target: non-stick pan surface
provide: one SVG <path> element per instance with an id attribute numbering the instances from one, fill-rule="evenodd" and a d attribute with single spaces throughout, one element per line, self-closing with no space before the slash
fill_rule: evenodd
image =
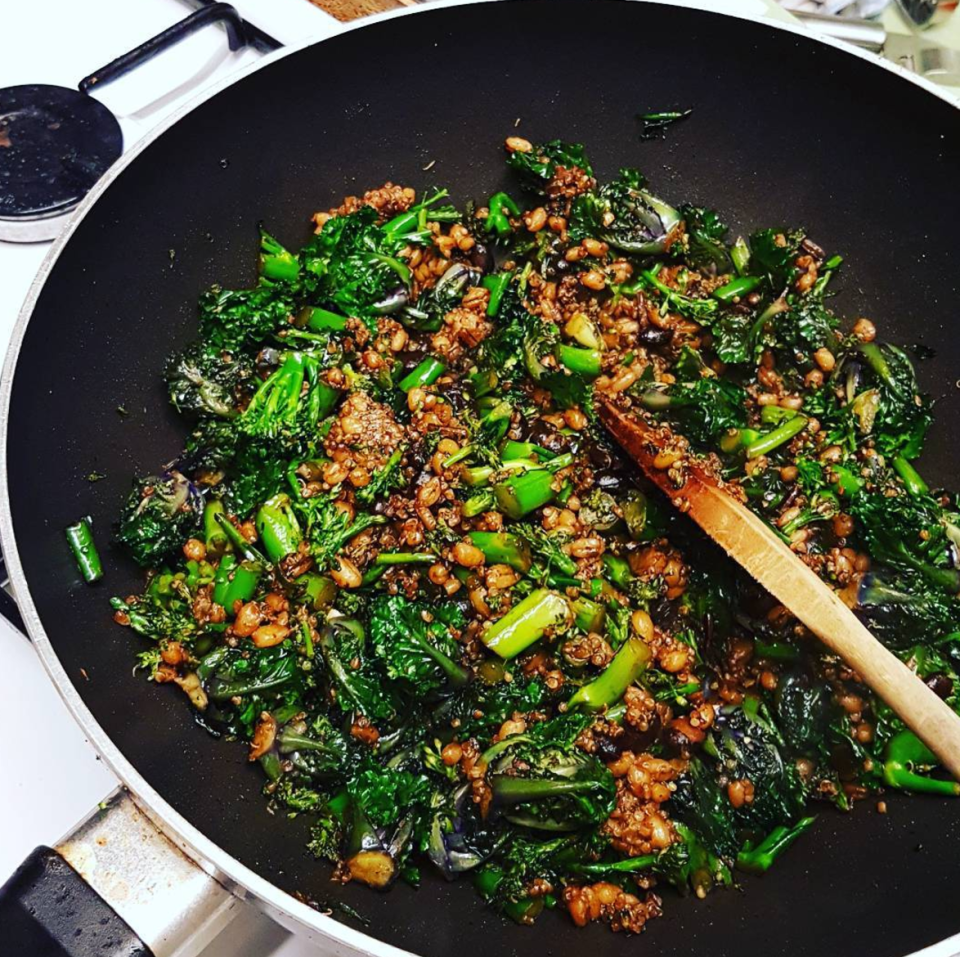
<path id="1" fill-rule="evenodd" d="M 107 597 L 139 590 L 140 571 L 106 539 L 132 479 L 175 457 L 186 431 L 166 402 L 159 374 L 166 354 L 192 338 L 197 294 L 215 280 L 229 286 L 253 281 L 258 221 L 292 246 L 306 239 L 309 213 L 387 179 L 417 187 L 446 183 L 459 203 L 507 183 L 501 145 L 507 134 L 583 141 L 603 178 L 622 164 L 640 166 L 665 198 L 716 205 L 736 230 L 802 223 L 823 247 L 847 255 L 838 306 L 851 315 L 868 314 L 893 341 L 931 345 L 937 355 L 919 366 L 923 385 L 938 397 L 938 424 L 922 469 L 932 481 L 957 485 L 960 359 L 957 230 L 960 219 L 960 114 L 937 97 L 864 59 L 773 28 L 692 10 L 603 0 L 532 0 L 436 10 L 369 26 L 286 57 L 223 91 L 172 127 L 127 167 L 74 231 L 39 296 L 17 363 L 11 403 L 7 457 L 13 526 L 22 565 L 46 633 L 85 704 L 135 769 L 179 812 L 229 853 L 280 887 L 328 902 L 346 901 L 368 919 L 371 936 L 431 957 L 646 952 L 720 957 L 748 953 L 898 955 L 960 931 L 956 884 L 960 854 L 960 805 L 931 799 L 892 799 L 884 817 L 867 801 L 846 817 L 825 807 L 813 829 L 768 876 L 699 903 L 664 891 L 666 915 L 634 942 L 596 928 L 576 933 L 566 919 L 549 914 L 534 930 L 516 928 L 483 909 L 466 882 L 447 884 L 427 870 L 420 890 L 401 885 L 388 894 L 335 885 L 304 849 L 308 823 L 270 816 L 260 795 L 262 775 L 245 761 L 245 747 L 218 742 L 197 727 L 183 695 L 131 674 L 139 639 L 111 622 Z M 91 513 L 104 551 L 106 579 L 93 589 L 79 583 L 63 540 L 63 526 Z M 640 142 L 635 113 L 690 106 L 695 113 L 662 141 Z M 43 714 L 7 715 L 7 733 L 27 734 Z"/>

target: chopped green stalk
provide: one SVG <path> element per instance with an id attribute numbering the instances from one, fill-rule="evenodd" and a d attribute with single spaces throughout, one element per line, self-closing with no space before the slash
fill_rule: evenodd
<path id="1" fill-rule="evenodd" d="M 764 434 L 747 446 L 745 450 L 748 459 L 752 459 L 769 453 L 788 442 L 806 427 L 808 419 L 800 414 L 795 417 L 787 420 L 770 432 Z"/>
<path id="2" fill-rule="evenodd" d="M 263 572 L 263 567 L 257 563 L 248 561 L 238 562 L 234 554 L 227 554 L 220 562 L 215 575 L 212 600 L 225 609 L 228 615 L 233 616 L 234 603 L 239 600 L 242 604 L 252 600 Z"/>
<path id="3" fill-rule="evenodd" d="M 428 357 L 399 382 L 398 388 L 406 393 L 415 387 L 422 387 L 431 385 L 437 381 L 446 369 L 445 364 L 433 357 Z"/>
<path id="4" fill-rule="evenodd" d="M 497 192 L 490 197 L 488 204 L 488 215 L 486 221 L 486 232 L 496 232 L 498 237 L 503 238 L 510 234 L 511 228 L 509 216 L 519 216 L 521 212 L 520 208 L 506 192 Z"/>
<path id="5" fill-rule="evenodd" d="M 648 645 L 638 637 L 629 637 L 605 670 L 595 679 L 577 690 L 568 703 L 570 708 L 580 708 L 590 711 L 598 711 L 616 704 L 623 696 L 626 691 L 646 669 L 652 654 Z"/>
<path id="6" fill-rule="evenodd" d="M 338 588 L 331 578 L 313 572 L 308 572 L 296 578 L 296 586 L 303 588 L 303 593 L 309 600 L 312 607 L 316 610 L 321 610 L 330 606 L 336 597 Z"/>
<path id="7" fill-rule="evenodd" d="M 800 653 L 798 649 L 791 645 L 780 642 L 776 642 L 768 643 L 758 640 L 755 645 L 755 654 L 757 658 L 767 658 L 779 661 L 794 661 L 799 659 Z"/>
<path id="8" fill-rule="evenodd" d="M 601 353 L 596 349 L 588 349 L 564 344 L 560 344 L 557 350 L 557 356 L 561 364 L 574 374 L 587 378 L 595 378 L 602 373 L 602 360 Z"/>
<path id="9" fill-rule="evenodd" d="M 762 408 L 760 417 L 763 424 L 777 424 L 787 419 L 794 418 L 798 414 L 796 410 L 784 408 L 779 406 L 769 405 Z"/>
<path id="10" fill-rule="evenodd" d="M 278 494 L 271 498 L 261 506 L 256 515 L 256 526 L 259 538 L 271 562 L 277 563 L 297 550 L 302 540 L 302 533 L 292 509 L 289 497 L 284 494 Z"/>
<path id="11" fill-rule="evenodd" d="M 246 540 L 225 514 L 220 513 L 215 516 L 217 520 L 233 547 L 248 560 L 265 564 L 266 560 L 258 550 Z"/>
<path id="12" fill-rule="evenodd" d="M 736 864 L 739 869 L 755 873 L 765 873 L 772 865 L 815 821 L 814 815 L 803 818 L 790 827 L 780 825 L 775 828 L 755 847 L 749 841 L 737 856 Z"/>
<path id="13" fill-rule="evenodd" d="M 516 900 L 508 900 L 502 905 L 504 914 L 520 925 L 528 926 L 532 925 L 544 907 L 544 897 L 523 897 Z M 489 900 L 493 897 L 504 878 L 504 871 L 497 866 L 488 864 L 477 871 L 474 881 L 475 888 L 484 899 Z"/>
<path id="14" fill-rule="evenodd" d="M 478 466 L 463 469 L 461 473 L 461 478 L 466 485 L 473 487 L 483 485 L 489 482 L 495 471 L 492 466 Z"/>
<path id="15" fill-rule="evenodd" d="M 604 569 L 611 582 L 619 588 L 625 589 L 634 578 L 634 576 L 627 561 L 612 554 L 607 553 L 602 556 L 602 561 Z"/>
<path id="16" fill-rule="evenodd" d="M 549 503 L 554 497 L 553 483 L 554 479 L 552 472 L 545 470 L 536 470 L 512 477 L 494 486 L 494 491 L 500 510 L 511 519 L 518 520 L 536 509 Z"/>
<path id="17" fill-rule="evenodd" d="M 65 534 L 78 568 L 87 583 L 93 583 L 102 578 L 103 572 L 102 563 L 95 544 L 89 519 L 85 517 L 76 523 L 66 528 Z"/>
<path id="18" fill-rule="evenodd" d="M 503 460 L 524 459 L 539 459 L 542 463 L 555 458 L 555 453 L 535 443 L 509 440 L 502 446 L 501 455 Z"/>
<path id="19" fill-rule="evenodd" d="M 758 287 L 763 281 L 762 277 L 752 276 L 741 276 L 713 291 L 712 295 L 717 299 L 723 302 L 728 303 L 748 294 Z"/>
<path id="20" fill-rule="evenodd" d="M 897 454 L 894 458 L 892 464 L 894 469 L 902 479 L 909 494 L 914 497 L 925 494 L 929 491 L 928 485 L 909 461 L 901 454 Z"/>
<path id="21" fill-rule="evenodd" d="M 211 499 L 205 503 L 203 515 L 203 523 L 207 558 L 214 559 L 221 556 L 232 548 L 231 544 L 219 522 L 218 516 L 225 516 L 225 508 L 221 499 Z"/>
<path id="22" fill-rule="evenodd" d="M 271 751 L 263 755 L 259 759 L 259 763 L 265 775 L 269 781 L 274 782 L 278 781 L 283 774 L 279 757 L 275 752 Z"/>
<path id="23" fill-rule="evenodd" d="M 471 518 L 481 514 L 493 508 L 496 502 L 493 492 L 488 490 L 484 490 L 469 497 L 462 507 L 462 515 L 467 518 Z"/>
<path id="24" fill-rule="evenodd" d="M 740 235 L 730 249 L 730 255 L 738 274 L 742 276 L 746 274 L 749 265 L 750 257 L 750 251 L 749 246 L 744 238 Z"/>
<path id="25" fill-rule="evenodd" d="M 409 564 L 435 563 L 437 556 L 431 552 L 380 552 L 375 560 L 375 565 L 382 566 L 387 566 Z"/>
<path id="26" fill-rule="evenodd" d="M 570 865 L 570 870 L 579 875 L 595 877 L 599 878 L 609 874 L 635 874 L 651 868 L 659 861 L 660 853 L 652 853 L 610 862 L 586 863 L 574 863 Z M 608 713 L 604 718 L 610 718 Z"/>
<path id="27" fill-rule="evenodd" d="M 462 217 L 454 207 L 447 205 L 435 208 L 430 208 L 442 199 L 447 198 L 449 194 L 447 189 L 437 189 L 431 195 L 404 212 L 399 214 L 381 227 L 384 233 L 397 236 L 404 236 L 412 232 L 425 230 L 428 219 L 437 222 L 456 222 Z M 430 235 L 427 230 L 428 240 Z"/>
<path id="28" fill-rule="evenodd" d="M 346 329 L 347 317 L 338 314 L 319 307 L 309 307 L 303 311 L 306 315 L 306 326 L 310 329 L 318 332 L 329 331 L 342 331 Z"/>
<path id="29" fill-rule="evenodd" d="M 549 630 L 561 630 L 569 626 L 572 616 L 569 603 L 565 597 L 555 592 L 542 588 L 534 591 L 513 608 L 481 635 L 481 639 L 492 652 L 505 659 L 512 658 L 540 639 Z"/>
<path id="30" fill-rule="evenodd" d="M 310 626 L 310 622 L 304 617 L 300 622 L 300 635 L 303 639 L 303 652 L 308 658 L 312 658 L 314 653 L 313 648 L 313 630 Z"/>
<path id="31" fill-rule="evenodd" d="M 863 487 L 863 480 L 850 469 L 841 465 L 831 465 L 830 472 L 837 477 L 837 489 L 845 495 L 850 496 L 855 495 Z"/>
<path id="32" fill-rule="evenodd" d="M 751 429 L 731 429 L 721 438 L 719 443 L 721 451 L 727 454 L 733 454 L 748 446 L 759 439 L 761 434 L 757 430 Z"/>
<path id="33" fill-rule="evenodd" d="M 887 745 L 883 770 L 884 781 L 891 787 L 919 793 L 929 793 L 950 796 L 960 796 L 960 784 L 947 780 L 932 778 L 917 772 L 916 767 L 935 767 L 938 763 L 938 759 L 914 733 L 906 729 L 893 737 Z"/>
<path id="34" fill-rule="evenodd" d="M 882 382 L 889 386 L 894 384 L 894 379 L 890 368 L 879 345 L 874 342 L 860 343 L 859 350 L 866 360 L 868 364 Z"/>
<path id="35" fill-rule="evenodd" d="M 489 564 L 505 564 L 522 573 L 526 573 L 530 570 L 532 563 L 530 548 L 526 541 L 513 534 L 501 532 L 492 532 L 474 531 L 467 534 L 470 541 L 483 553 L 486 560 Z"/>
<path id="36" fill-rule="evenodd" d="M 300 266 L 298 258 L 286 249 L 265 231 L 261 230 L 260 272 L 263 277 L 274 281 L 287 282 L 294 282 L 299 278 Z"/>
<path id="37" fill-rule="evenodd" d="M 606 615 L 606 611 L 603 605 L 588 598 L 582 596 L 573 602 L 572 606 L 576 625 L 584 632 L 603 634 Z"/>
<path id="38" fill-rule="evenodd" d="M 843 263 L 843 257 L 839 255 L 834 255 L 825 262 L 821 268 L 826 271 L 832 271 L 837 269 Z"/>
<path id="39" fill-rule="evenodd" d="M 496 316 L 504 295 L 513 275 L 512 271 L 497 274 L 485 276 L 480 284 L 489 291 L 490 295 L 486 314 L 490 317 Z"/>
<path id="40" fill-rule="evenodd" d="M 443 469 L 451 468 L 454 465 L 467 458 L 474 452 L 473 445 L 467 444 L 449 456 L 443 463 Z"/>
<path id="41" fill-rule="evenodd" d="M 473 374 L 469 377 L 472 385 L 475 398 L 480 399 L 492 393 L 497 387 L 499 383 L 499 376 L 495 369 L 487 369 Z"/>

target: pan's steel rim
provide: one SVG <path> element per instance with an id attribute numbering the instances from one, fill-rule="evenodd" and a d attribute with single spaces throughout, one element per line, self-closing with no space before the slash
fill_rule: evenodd
<path id="1" fill-rule="evenodd" d="M 4 467 L 0 469 L 0 541 L 22 618 L 44 666 L 70 712 L 103 759 L 155 824 L 201 867 L 243 899 L 250 900 L 283 925 L 329 947 L 337 957 L 416 957 L 412 953 L 387 944 L 318 912 L 299 901 L 222 850 L 154 790 L 110 739 L 83 701 L 58 658 L 43 627 L 23 571 L 14 536 L 7 468 L 8 426 L 14 374 L 26 330 L 44 284 L 68 241 L 94 204 L 130 163 L 185 115 L 232 84 L 315 43 L 386 20 L 490 0 L 438 0 L 427 7 L 402 8 L 340 26 L 326 36 L 309 38 L 299 45 L 286 47 L 213 85 L 154 129 L 119 159 L 81 203 L 68 226 L 52 246 L 33 281 L 17 319 L 0 376 L 0 436 Z M 707 0 L 632 0 L 694 9 L 756 23 L 826 45 L 900 77 L 958 109 L 956 98 L 930 81 L 876 55 L 814 33 L 797 23 L 718 10 Z M 960 933 L 915 953 L 914 957 L 940 957 L 960 953 Z"/>

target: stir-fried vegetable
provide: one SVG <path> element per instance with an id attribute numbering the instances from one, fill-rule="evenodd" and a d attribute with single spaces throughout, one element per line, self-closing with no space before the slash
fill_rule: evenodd
<path id="1" fill-rule="evenodd" d="M 199 336 L 166 366 L 170 400 L 192 422 L 186 449 L 156 475 L 140 480 L 122 511 L 117 537 L 150 572 L 143 594 L 111 600 L 116 620 L 142 636 L 139 665 L 154 682 L 178 685 L 212 731 L 244 743 L 273 809 L 309 818 L 312 853 L 337 865 L 337 876 L 383 889 L 431 864 L 450 880 L 470 874 L 484 900 L 521 924 L 561 901 L 577 924 L 597 918 L 634 933 L 660 912 L 659 884 L 702 895 L 733 882 L 732 869 L 763 873 L 815 826 L 814 801 L 848 807 L 883 788 L 956 795 L 931 754 L 883 704 L 626 464 L 596 422 L 593 399 L 618 402 L 664 429 L 659 465 L 678 481 L 690 455 L 769 523 L 936 693 L 960 710 L 960 517 L 953 494 L 932 487 L 917 461 L 932 417 L 906 352 L 880 341 L 870 320 L 845 323 L 827 304 L 840 264 L 801 230 L 774 228 L 732 238 L 717 211 L 662 199 L 637 168 L 599 184 L 582 145 L 507 139 L 511 183 L 460 213 L 439 189 L 423 195 L 390 184 L 314 217 L 317 232 L 299 253 L 262 232 L 258 282 L 249 290 L 212 289 L 200 298 Z M 88 525 L 67 531 L 85 579 L 101 574 Z M 642 118 L 654 130 L 688 115 L 666 111 Z"/>

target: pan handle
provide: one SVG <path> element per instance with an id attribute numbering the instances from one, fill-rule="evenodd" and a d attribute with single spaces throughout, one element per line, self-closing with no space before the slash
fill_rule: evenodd
<path id="1" fill-rule="evenodd" d="M 277 49 L 281 45 L 261 31 L 252 32 L 234 7 L 225 2 L 217 2 L 207 5 L 82 79 L 78 85 L 79 92 L 88 93 L 117 79 L 209 24 L 222 22 L 226 28 L 229 50 L 235 51 L 250 43 L 261 49 L 268 48 Z"/>
<path id="2" fill-rule="evenodd" d="M 17 631 L 27 637 L 27 632 L 18 607 L 12 593 L 10 583 L 3 556 L 0 553 L 0 618 L 4 619 Z"/>
<path id="3" fill-rule="evenodd" d="M 117 791 L 55 848 L 37 847 L 0 889 L 0 923 L 3 953 L 58 957 L 196 957 L 239 911 L 239 900 L 197 866 L 152 824 L 125 791 Z"/>

